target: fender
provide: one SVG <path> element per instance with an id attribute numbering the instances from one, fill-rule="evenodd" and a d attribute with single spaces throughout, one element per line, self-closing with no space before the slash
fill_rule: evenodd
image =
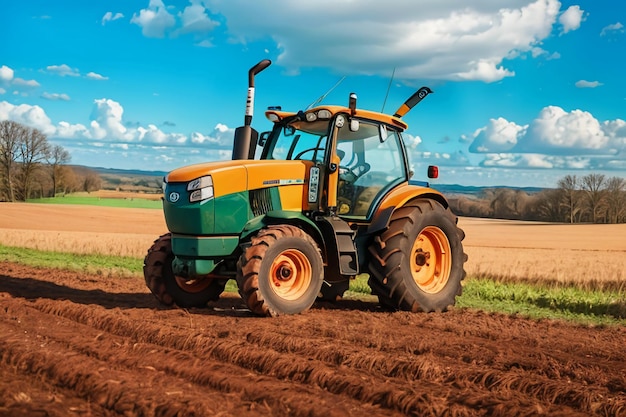
<path id="1" fill-rule="evenodd" d="M 404 183 L 385 196 L 378 206 L 372 218 L 372 220 L 367 230 L 367 234 L 375 234 L 385 229 L 388 225 L 391 217 L 396 208 L 402 207 L 412 200 L 419 199 L 432 199 L 442 204 L 444 208 L 448 208 L 449 204 L 443 194 L 431 188 L 408 183 Z"/>
<path id="2" fill-rule="evenodd" d="M 291 224 L 300 227 L 312 236 L 315 241 L 319 244 L 321 249 L 325 247 L 322 233 L 317 225 L 310 219 L 300 212 L 281 210 L 272 210 L 261 216 L 256 217 L 247 222 L 241 233 L 240 240 L 243 242 L 248 242 L 251 236 L 263 228 L 273 224 Z"/>

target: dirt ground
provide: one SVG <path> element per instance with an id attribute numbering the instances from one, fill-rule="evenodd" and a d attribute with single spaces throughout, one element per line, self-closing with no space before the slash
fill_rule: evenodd
<path id="1" fill-rule="evenodd" d="M 39 269 L 0 261 L 0 416 L 402 416 L 537 416 L 626 416 L 626 327 L 590 327 L 459 309 L 440 314 L 391 313 L 380 310 L 375 303 L 347 300 L 334 303 L 319 303 L 302 315 L 273 318 L 252 317 L 235 295 L 226 295 L 206 309 L 171 309 L 160 307 L 140 278 L 112 278 L 75 272 Z M 139 233 L 150 233 L 150 227 L 162 227 L 145 212 Z M 133 225 L 116 222 L 105 230 L 121 233 Z M 78 211 L 71 215 L 77 221 L 95 214 Z M 0 227 L 9 227 L 19 221 L 1 225 L 5 207 L 0 207 Z"/>
<path id="2" fill-rule="evenodd" d="M 252 316 L 235 296 L 227 295 L 207 309 L 186 310 L 161 308 L 139 278 L 106 278 L 56 270 L 37 269 L 4 262 L 0 267 L 0 416 L 366 416 L 479 416 L 486 415 L 613 416 L 626 415 L 626 368 L 625 357 L 626 327 L 595 328 L 550 321 L 540 321 L 459 309 L 440 314 L 389 313 L 380 310 L 374 302 L 346 301 L 319 304 L 304 314 L 270 319 Z"/>

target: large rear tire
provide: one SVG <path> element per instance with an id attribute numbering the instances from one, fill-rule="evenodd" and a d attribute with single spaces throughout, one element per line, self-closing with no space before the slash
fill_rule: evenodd
<path id="1" fill-rule="evenodd" d="M 276 225 L 260 230 L 251 241 L 251 246 L 244 250 L 237 265 L 237 281 L 240 295 L 253 313 L 264 316 L 276 316 L 286 314 L 298 314 L 310 308 L 319 293 L 323 280 L 323 264 L 319 248 L 315 241 L 303 230 L 291 225 Z"/>
<path id="2" fill-rule="evenodd" d="M 462 282 L 466 274 L 463 266 L 468 257 L 463 251 L 462 242 L 465 233 L 456 225 L 456 217 L 436 201 L 423 199 L 416 201 L 398 209 L 392 215 L 388 228 L 377 237 L 369 248 L 372 258 L 369 264 L 370 277 L 368 282 L 373 294 L 377 295 L 381 304 L 389 308 L 410 311 L 439 312 L 444 311 L 455 304 L 456 297 L 462 293 Z"/>
<path id="3" fill-rule="evenodd" d="M 144 260 L 144 278 L 149 289 L 162 304 L 169 306 L 175 304 L 182 308 L 205 307 L 207 302 L 218 300 L 226 285 L 227 279 L 217 276 L 210 276 L 189 280 L 174 275 L 172 268 L 174 257 L 171 244 L 171 234 L 165 234 L 158 238 L 149 250 Z"/>

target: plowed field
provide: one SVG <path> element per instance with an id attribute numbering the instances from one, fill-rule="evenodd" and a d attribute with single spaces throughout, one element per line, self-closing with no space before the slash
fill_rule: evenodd
<path id="1" fill-rule="evenodd" d="M 66 271 L 38 269 L 0 261 L 0 416 L 397 416 L 404 415 L 427 416 L 553 416 L 626 415 L 626 327 L 585 327 L 550 320 L 537 321 L 517 317 L 458 309 L 441 314 L 418 314 L 381 311 L 375 303 L 351 300 L 318 304 L 304 314 L 270 319 L 252 316 L 237 297 L 228 294 L 205 310 L 162 309 L 139 278 L 120 278 Z M 122 220 L 118 211 L 106 218 L 104 211 L 63 208 L 66 220 L 42 214 L 34 224 L 46 225 L 49 230 L 79 230 L 89 235 L 90 215 L 97 233 L 139 233 L 138 238 L 151 240 L 164 225 L 156 213 L 140 212 L 140 219 Z M 20 227 L 20 214 L 0 209 L 0 226 L 16 233 L 29 227 L 28 222 Z M 477 244 L 477 252 L 490 250 Z M 491 236 L 486 243 L 495 244 Z"/>
<path id="2" fill-rule="evenodd" d="M 204 310 L 162 309 L 140 280 L 83 275 L 78 273 L 37 269 L 0 262 L 0 414 L 14 416 L 188 416 L 258 416 L 469 415 L 626 415 L 625 328 L 590 328 L 549 321 L 535 321 L 502 315 L 456 310 L 441 314 L 392 313 L 379 311 L 375 303 L 348 301 L 319 305 L 304 314 L 273 319 L 254 317 L 241 306 L 240 298 L 228 296 Z"/>

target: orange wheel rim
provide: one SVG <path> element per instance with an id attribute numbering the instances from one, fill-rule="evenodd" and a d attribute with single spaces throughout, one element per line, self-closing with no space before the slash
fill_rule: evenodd
<path id="1" fill-rule="evenodd" d="M 175 280 L 178 286 L 184 291 L 190 293 L 199 293 L 207 289 L 211 283 L 213 278 L 207 277 L 202 277 L 195 279 L 189 280 L 176 276 Z"/>
<path id="2" fill-rule="evenodd" d="M 272 263 L 270 267 L 270 284 L 273 291 L 283 299 L 293 301 L 303 296 L 312 283 L 312 267 L 310 261 L 301 251 L 294 249 L 282 251 L 279 255 Z"/>
<path id="3" fill-rule="evenodd" d="M 433 226 L 428 226 L 421 231 L 414 242 L 410 255 L 410 264 L 412 276 L 418 287 L 425 292 L 433 294 L 442 290 L 446 285 L 450 276 L 452 263 L 451 260 L 451 248 L 450 243 L 446 235 L 440 228 Z"/>

